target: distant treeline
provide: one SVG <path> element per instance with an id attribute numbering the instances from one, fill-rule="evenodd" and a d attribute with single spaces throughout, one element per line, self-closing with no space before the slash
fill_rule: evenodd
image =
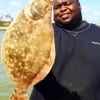
<path id="1" fill-rule="evenodd" d="M 0 27 L 5 27 L 10 26 L 8 25 L 12 22 L 8 21 L 0 21 Z"/>

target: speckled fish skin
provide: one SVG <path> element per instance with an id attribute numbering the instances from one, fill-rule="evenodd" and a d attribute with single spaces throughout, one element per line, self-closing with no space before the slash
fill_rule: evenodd
<path id="1" fill-rule="evenodd" d="M 44 79 L 51 69 L 54 62 L 55 56 L 54 34 L 53 29 L 51 22 L 51 13 L 52 5 L 50 1 L 48 0 L 32 0 L 18 15 L 8 28 L 7 31 L 6 31 L 2 42 L 1 55 L 4 66 L 7 72 L 10 77 L 15 83 L 18 89 L 26 89 L 36 84 L 40 81 Z M 17 100 L 23 100 L 21 99 L 15 99 Z M 15 100 L 14 99 L 10 99 L 13 100 Z"/>

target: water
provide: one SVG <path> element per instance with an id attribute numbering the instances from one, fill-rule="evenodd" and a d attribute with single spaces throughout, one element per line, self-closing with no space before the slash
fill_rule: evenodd
<path id="1" fill-rule="evenodd" d="M 9 96 L 12 94 L 14 87 L 14 83 L 11 81 L 6 72 L 3 65 L 2 66 L 1 58 L 1 48 L 0 50 L 0 100 L 9 100 Z M 0 31 L 0 49 L 1 47 L 1 45 L 4 34 L 5 31 Z M 31 89 L 29 89 L 28 92 L 28 97 L 30 95 L 31 91 Z"/>

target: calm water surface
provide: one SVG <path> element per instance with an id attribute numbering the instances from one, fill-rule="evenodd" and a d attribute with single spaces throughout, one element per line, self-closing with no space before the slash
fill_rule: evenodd
<path id="1" fill-rule="evenodd" d="M 5 70 L 3 64 L 2 66 L 1 57 L 1 45 L 4 34 L 5 31 L 0 31 L 0 100 L 9 100 L 9 97 L 12 93 L 14 88 L 14 84 L 9 78 Z M 30 95 L 31 91 L 31 89 L 28 90 L 28 95 Z"/>

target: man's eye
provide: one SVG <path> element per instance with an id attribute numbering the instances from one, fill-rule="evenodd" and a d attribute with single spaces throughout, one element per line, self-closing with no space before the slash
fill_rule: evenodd
<path id="1" fill-rule="evenodd" d="M 54 9 L 59 9 L 60 8 L 59 4 L 58 6 L 54 6 Z"/>

